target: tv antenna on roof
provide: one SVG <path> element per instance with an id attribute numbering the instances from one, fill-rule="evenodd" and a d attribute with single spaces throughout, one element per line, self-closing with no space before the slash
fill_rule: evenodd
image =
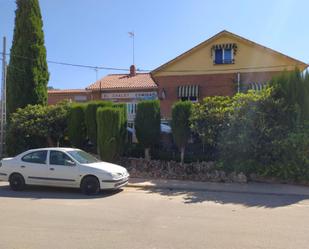
<path id="1" fill-rule="evenodd" d="M 132 51 L 133 65 L 135 64 L 135 35 L 134 31 L 130 31 L 132 32 L 128 32 L 130 38 L 132 38 Z"/>

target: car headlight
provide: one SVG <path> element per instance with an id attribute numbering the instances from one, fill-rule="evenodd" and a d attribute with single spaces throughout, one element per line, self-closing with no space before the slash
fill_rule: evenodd
<path id="1" fill-rule="evenodd" d="M 122 173 L 111 173 L 112 178 L 115 179 L 121 178 L 123 175 Z"/>

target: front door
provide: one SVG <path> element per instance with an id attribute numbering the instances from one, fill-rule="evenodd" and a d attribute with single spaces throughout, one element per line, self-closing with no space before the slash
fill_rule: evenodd
<path id="1" fill-rule="evenodd" d="M 79 173 L 78 167 L 75 163 L 68 155 L 61 151 L 53 150 L 51 150 L 49 154 L 48 176 L 54 186 L 76 187 L 78 185 Z"/>

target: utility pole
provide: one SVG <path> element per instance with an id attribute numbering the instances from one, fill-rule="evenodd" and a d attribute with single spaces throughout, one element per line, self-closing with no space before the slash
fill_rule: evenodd
<path id="1" fill-rule="evenodd" d="M 5 149 L 5 138 L 6 118 L 6 71 L 7 67 L 6 60 L 6 37 L 3 37 L 3 43 L 2 62 L 2 75 L 1 94 L 1 107 L 0 113 L 1 111 L 0 130 L 0 157 L 3 157 Z"/>

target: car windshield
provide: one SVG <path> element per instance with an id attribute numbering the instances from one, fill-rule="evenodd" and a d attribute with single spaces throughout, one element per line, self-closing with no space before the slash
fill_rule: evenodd
<path id="1" fill-rule="evenodd" d="M 80 163 L 84 164 L 87 163 L 94 163 L 99 162 L 99 160 L 93 156 L 84 151 L 80 150 L 75 150 L 73 151 L 68 151 L 69 154 L 76 160 Z"/>

